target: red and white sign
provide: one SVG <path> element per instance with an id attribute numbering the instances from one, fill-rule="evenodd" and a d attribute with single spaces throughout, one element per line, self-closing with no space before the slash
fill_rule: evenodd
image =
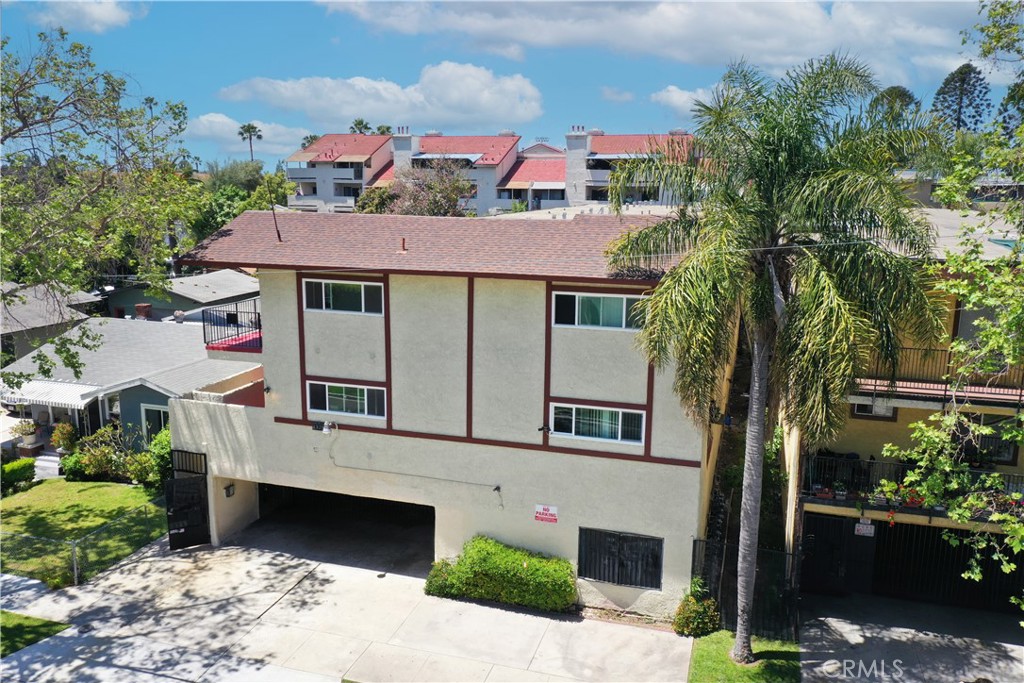
<path id="1" fill-rule="evenodd" d="M 535 505 L 535 521 L 550 523 L 557 523 L 558 519 L 557 506 Z"/>
<path id="2" fill-rule="evenodd" d="M 875 537 L 875 526 L 869 522 L 867 523 L 857 523 L 855 526 L 855 535 L 867 537 Z"/>

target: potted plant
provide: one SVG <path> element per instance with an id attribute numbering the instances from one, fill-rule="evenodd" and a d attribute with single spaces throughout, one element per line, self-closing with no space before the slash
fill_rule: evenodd
<path id="1" fill-rule="evenodd" d="M 815 492 L 815 497 L 822 499 L 834 499 L 834 494 L 832 490 L 826 487 Z"/>
<path id="2" fill-rule="evenodd" d="M 18 422 L 10 429 L 10 433 L 14 436 L 18 436 L 22 438 L 22 444 L 27 446 L 36 443 L 37 437 L 38 427 L 34 421 L 25 419 Z"/>
<path id="3" fill-rule="evenodd" d="M 77 432 L 73 424 L 65 422 L 61 422 L 54 427 L 51 439 L 51 444 L 55 447 L 58 454 L 62 455 L 73 450 L 77 439 Z"/>
<path id="4" fill-rule="evenodd" d="M 847 497 L 847 487 L 845 482 L 839 481 L 835 481 L 833 484 L 834 495 L 836 500 L 844 501 Z"/>

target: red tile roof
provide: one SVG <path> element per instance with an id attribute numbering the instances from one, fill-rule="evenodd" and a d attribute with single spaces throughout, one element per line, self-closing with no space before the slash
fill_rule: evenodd
<path id="1" fill-rule="evenodd" d="M 566 175 L 566 162 L 564 158 L 557 159 L 522 159 L 517 162 L 497 186 L 501 187 L 511 182 L 564 182 Z"/>
<path id="2" fill-rule="evenodd" d="M 276 239 L 274 217 L 268 211 L 247 211 L 191 251 L 183 260 L 186 264 L 213 266 L 240 265 L 272 269 L 490 275 L 540 279 L 609 280 L 605 248 L 614 239 L 629 230 L 653 220 L 649 217 L 579 216 L 572 220 L 539 219 L 507 221 L 473 218 L 450 218 L 390 215 L 279 212 L 276 217 L 282 241 Z M 400 251 L 404 238 L 406 251 Z"/>
<path id="3" fill-rule="evenodd" d="M 419 139 L 419 152 L 427 154 L 483 154 L 475 165 L 497 165 L 511 152 L 516 149 L 520 138 L 519 136 L 424 136 Z"/>
<path id="4" fill-rule="evenodd" d="M 367 187 L 374 187 L 380 185 L 387 185 L 394 181 L 395 173 L 395 169 L 393 160 L 388 160 L 381 168 L 366 184 Z"/>
<path id="5" fill-rule="evenodd" d="M 375 153 L 379 148 L 390 141 L 391 135 L 331 134 L 322 136 L 310 146 L 291 155 L 315 155 L 308 161 L 317 162 L 332 162 L 343 156 L 357 156 L 368 157 Z"/>
<path id="6" fill-rule="evenodd" d="M 658 135 L 590 135 L 590 153 L 597 154 L 643 154 L 652 150 L 652 142 L 655 147 L 662 145 L 668 140 L 670 136 L 665 134 Z M 670 137 L 684 139 L 693 138 L 689 134 Z"/>

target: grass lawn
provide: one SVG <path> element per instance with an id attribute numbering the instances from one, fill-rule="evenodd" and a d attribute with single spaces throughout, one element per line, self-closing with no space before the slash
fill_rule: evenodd
<path id="1" fill-rule="evenodd" d="M 0 500 L 0 532 L 36 537 L 4 536 L 0 549 L 0 565 L 3 571 L 41 579 L 53 587 L 74 583 L 72 568 L 76 561 L 82 581 L 166 532 L 166 520 L 162 509 L 150 504 L 151 494 L 141 487 L 104 482 L 68 482 L 62 479 L 48 479 L 28 490 Z M 81 539 L 102 527 L 106 528 L 78 543 L 74 559 L 69 541 Z M 140 506 L 146 506 L 144 513 L 134 513 L 110 526 L 104 527 Z"/>
<path id="2" fill-rule="evenodd" d="M 6 611 L 0 611 L 0 657 L 4 657 L 68 628 L 67 624 L 58 623 Z"/>
<path id="3" fill-rule="evenodd" d="M 690 683 L 797 683 L 801 680 L 799 646 L 794 642 L 753 639 L 753 649 L 758 661 L 754 664 L 746 666 L 736 664 L 728 657 L 733 644 L 733 633 L 723 630 L 693 641 L 689 677 Z"/>

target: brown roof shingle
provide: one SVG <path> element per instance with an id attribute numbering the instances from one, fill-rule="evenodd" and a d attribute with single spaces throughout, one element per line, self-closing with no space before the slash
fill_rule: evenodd
<path id="1" fill-rule="evenodd" d="M 610 279 L 604 249 L 613 239 L 652 220 L 649 216 L 579 216 L 571 220 L 527 220 L 500 222 L 485 219 L 359 214 L 300 213 L 282 212 L 276 215 L 282 241 L 277 240 L 273 215 L 266 211 L 247 211 L 184 256 L 184 263 L 214 267 L 244 266 L 266 268 L 382 272 L 495 275 L 527 278 Z"/>

